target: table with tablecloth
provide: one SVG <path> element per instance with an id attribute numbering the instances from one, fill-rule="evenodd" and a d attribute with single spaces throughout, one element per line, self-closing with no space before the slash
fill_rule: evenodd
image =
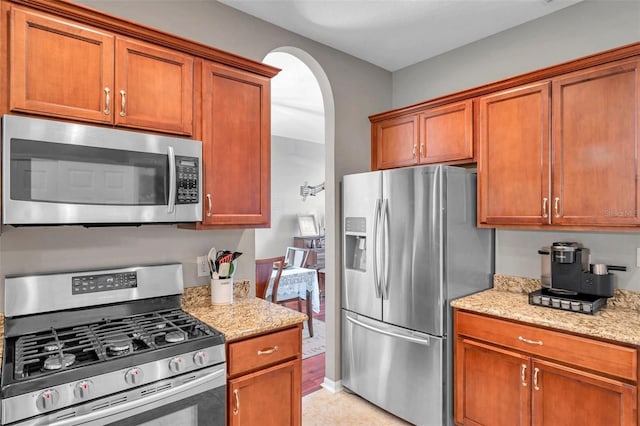
<path id="1" fill-rule="evenodd" d="M 300 297 L 305 300 L 307 299 L 307 291 L 311 296 L 311 305 L 314 312 L 319 313 L 320 309 L 319 287 L 317 273 L 316 269 L 303 268 L 290 266 L 282 270 L 278 290 L 277 300 L 286 300 Z M 273 288 L 273 282 L 277 273 L 275 268 L 272 273 L 266 296 L 267 300 L 271 300 L 271 296 Z"/>

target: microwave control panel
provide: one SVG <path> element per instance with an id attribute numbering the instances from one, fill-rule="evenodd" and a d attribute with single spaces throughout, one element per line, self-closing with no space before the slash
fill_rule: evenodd
<path id="1" fill-rule="evenodd" d="M 177 185 L 176 204 L 197 204 L 199 201 L 199 186 L 198 182 L 199 172 L 199 166 L 197 157 L 176 156 L 176 165 Z"/>
<path id="2" fill-rule="evenodd" d="M 122 272 L 122 273 L 76 276 L 72 277 L 72 295 L 79 294 L 99 292 L 131 288 L 137 288 L 137 276 L 136 272 Z"/>

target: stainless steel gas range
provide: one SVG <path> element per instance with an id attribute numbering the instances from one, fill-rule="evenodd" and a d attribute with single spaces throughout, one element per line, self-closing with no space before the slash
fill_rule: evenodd
<path id="1" fill-rule="evenodd" d="M 2 360 L 1 397 L 1 425 L 8 425 L 206 425 L 223 425 L 225 421 L 226 366 L 223 335 L 180 309 L 180 298 L 183 291 L 181 264 L 162 265 L 5 278 L 5 342 Z"/>

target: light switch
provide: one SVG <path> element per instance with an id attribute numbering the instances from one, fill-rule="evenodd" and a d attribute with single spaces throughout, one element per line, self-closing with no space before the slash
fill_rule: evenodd
<path id="1" fill-rule="evenodd" d="M 636 258 L 637 256 L 636 262 L 636 266 L 640 268 L 640 248 L 637 248 Z"/>

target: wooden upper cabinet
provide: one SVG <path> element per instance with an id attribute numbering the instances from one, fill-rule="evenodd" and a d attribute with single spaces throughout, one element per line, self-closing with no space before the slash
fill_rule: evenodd
<path id="1" fill-rule="evenodd" d="M 10 51 L 10 109 L 17 111 L 180 134 L 191 135 L 193 131 L 193 60 L 191 56 L 150 44 L 119 37 L 113 34 L 51 15 L 13 6 L 11 10 Z"/>
<path id="2" fill-rule="evenodd" d="M 385 169 L 425 164 L 440 163 L 457 164 L 474 162 L 473 111 L 473 100 L 468 100 L 443 106 L 430 108 L 419 112 L 408 113 L 397 117 L 372 121 L 372 169 Z"/>
<path id="3" fill-rule="evenodd" d="M 204 172 L 203 225 L 244 226 L 261 227 L 270 225 L 270 80 L 271 79 L 210 62 L 203 62 L 202 81 L 203 164 Z"/>
<path id="4" fill-rule="evenodd" d="M 113 122 L 112 109 L 109 104 L 113 102 L 114 60 L 114 35 L 41 13 L 34 12 L 13 6 L 10 17 L 10 110 L 107 123 Z"/>
<path id="5" fill-rule="evenodd" d="M 640 60 L 634 59 L 598 67 L 564 76 L 553 81 L 553 173 L 552 192 L 554 208 L 552 222 L 556 224 L 581 225 L 640 225 L 640 183 L 637 176 L 640 171 L 638 138 L 640 134 Z"/>
<path id="6" fill-rule="evenodd" d="M 372 135 L 375 151 L 374 155 L 375 161 L 374 169 L 384 169 L 414 165 L 418 163 L 418 153 L 419 121 L 417 115 L 409 115 L 372 123 Z"/>
<path id="7" fill-rule="evenodd" d="M 505 91 L 479 98 L 479 107 L 478 210 L 479 223 L 487 224 L 544 224 L 549 222 L 550 197 L 549 192 L 549 164 L 550 84 L 546 82 Z"/>
<path id="8" fill-rule="evenodd" d="M 473 161 L 474 156 L 473 135 L 473 103 L 471 99 L 466 101 L 429 109 L 419 115 L 420 125 L 420 138 L 419 155 L 421 164 L 463 161 Z"/>
<path id="9" fill-rule="evenodd" d="M 115 123 L 119 125 L 190 135 L 193 130 L 193 57 L 185 54 L 138 41 L 128 39 L 118 38 L 116 42 L 116 62 L 115 85 L 116 90 Z"/>

